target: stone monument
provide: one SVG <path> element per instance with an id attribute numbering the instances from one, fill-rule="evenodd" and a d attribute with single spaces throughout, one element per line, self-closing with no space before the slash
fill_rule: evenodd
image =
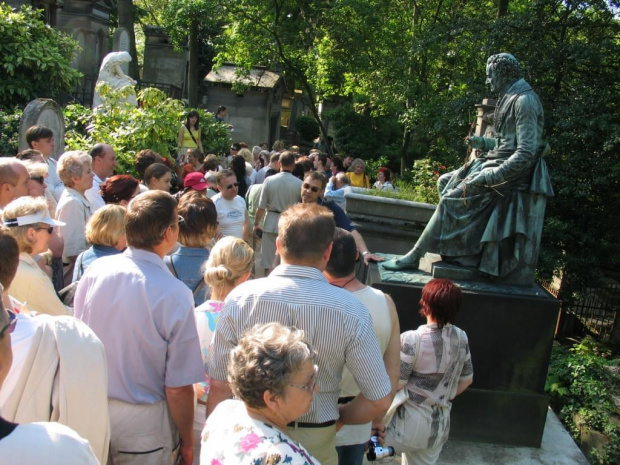
<path id="1" fill-rule="evenodd" d="M 93 109 L 99 106 L 103 103 L 97 87 L 100 83 L 105 82 L 115 89 L 122 89 L 127 86 L 132 86 L 131 91 L 126 100 L 130 104 L 137 106 L 137 102 L 134 87 L 138 82 L 125 74 L 122 69 L 122 66 L 131 62 L 131 58 L 130 53 L 124 52 L 112 52 L 106 55 L 101 65 L 93 100 Z"/>
<path id="2" fill-rule="evenodd" d="M 113 38 L 113 52 L 130 52 L 130 38 L 129 33 L 126 28 L 120 27 L 115 31 Z M 121 66 L 123 73 L 126 74 L 129 72 L 129 62 L 124 62 Z"/>
<path id="3" fill-rule="evenodd" d="M 543 156 L 548 149 L 542 141 L 543 111 L 538 96 L 521 76 L 521 66 L 511 54 L 497 54 L 487 60 L 487 82 L 498 98 L 491 121 L 487 116 L 492 106 L 490 100 L 480 105 L 477 133 L 467 140 L 475 157 L 459 169 L 439 179 L 440 202 L 413 249 L 404 256 L 385 255 L 390 261 L 372 265 L 367 283 L 391 295 L 398 309 L 401 331 L 415 328 L 426 322 L 416 313 L 423 286 L 435 276 L 454 280 L 463 289 L 463 303 L 456 324 L 468 333 L 474 369 L 474 382 L 471 388 L 455 399 L 451 417 L 451 437 L 464 440 L 540 447 L 548 405 L 544 387 L 560 303 L 534 282 L 534 272 L 538 254 L 546 201 L 553 193 Z"/>
<path id="4" fill-rule="evenodd" d="M 20 122 L 19 131 L 19 142 L 18 146 L 19 152 L 28 148 L 25 135 L 27 130 L 34 125 L 39 125 L 46 126 L 54 132 L 55 150 L 53 158 L 58 159 L 64 151 L 64 145 L 65 129 L 64 116 L 58 104 L 54 100 L 41 98 L 31 101 L 25 108 Z"/>

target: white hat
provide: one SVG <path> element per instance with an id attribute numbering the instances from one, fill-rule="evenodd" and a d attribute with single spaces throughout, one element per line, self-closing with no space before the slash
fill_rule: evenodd
<path id="1" fill-rule="evenodd" d="M 44 210 L 37 213 L 29 215 L 23 216 L 18 217 L 13 219 L 7 219 L 3 217 L 3 224 L 8 227 L 13 227 L 22 226 L 40 223 L 44 223 L 48 224 L 52 226 L 64 226 L 67 224 L 65 222 L 57 221 L 50 217 L 47 210 Z"/>

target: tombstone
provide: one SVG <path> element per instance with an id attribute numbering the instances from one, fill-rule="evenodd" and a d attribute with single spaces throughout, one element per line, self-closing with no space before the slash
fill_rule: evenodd
<path id="1" fill-rule="evenodd" d="M 119 27 L 114 34 L 113 41 L 113 51 L 118 52 L 130 52 L 130 37 L 128 32 L 126 28 Z M 129 70 L 129 63 L 126 63 L 120 66 L 125 74 L 128 74 Z"/>
<path id="2" fill-rule="evenodd" d="M 19 152 L 28 148 L 25 135 L 27 130 L 34 125 L 46 126 L 54 132 L 55 150 L 53 158 L 58 159 L 64 151 L 65 143 L 64 144 L 65 130 L 64 116 L 59 106 L 54 100 L 40 98 L 30 102 L 25 108 L 20 122 L 19 133 Z"/>

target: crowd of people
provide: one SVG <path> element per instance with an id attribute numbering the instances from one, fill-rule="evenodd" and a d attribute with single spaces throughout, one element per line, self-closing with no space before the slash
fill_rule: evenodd
<path id="1" fill-rule="evenodd" d="M 393 299 L 357 280 L 357 267 L 383 258 L 372 253 L 346 211 L 346 193 L 350 186 L 372 188 L 363 159 L 329 157 L 317 149 L 305 156 L 277 141 L 270 152 L 266 145 L 233 144 L 226 157 L 203 152 L 198 112 L 190 112 L 179 130 L 177 163 L 173 166 L 153 150 L 144 149 L 135 156 L 135 176 L 116 172 L 116 154 L 110 144 L 96 144 L 89 152 L 67 151 L 56 160 L 53 132 L 42 126 L 30 127 L 25 136 L 31 149 L 0 159 L 0 286 L 0 456 L 13 463 L 101 464 L 361 464 L 370 435 L 394 447 L 406 463 L 434 464 L 448 436 L 451 400 L 472 384 L 473 372 L 466 333 L 453 325 L 460 306 L 460 291 L 450 280 L 432 279 L 423 289 L 420 312 L 428 323 L 402 335 Z M 388 168 L 380 168 L 375 189 L 393 189 Z M 260 252 L 259 271 L 254 257 Z"/>

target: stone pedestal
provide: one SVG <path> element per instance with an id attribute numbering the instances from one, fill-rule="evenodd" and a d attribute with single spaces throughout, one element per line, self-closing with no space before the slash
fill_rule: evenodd
<path id="1" fill-rule="evenodd" d="M 527 287 L 454 280 L 463 289 L 463 305 L 455 323 L 468 334 L 474 369 L 474 383 L 467 391 L 453 401 L 450 438 L 460 440 L 533 447 L 540 447 L 549 400 L 543 392 L 559 309 L 559 301 L 537 285 Z M 395 302 L 399 316 L 401 332 L 415 328 L 426 322 L 418 313 L 422 287 L 433 277 L 427 272 L 390 272 L 373 263 L 366 283 L 391 295 Z"/>

